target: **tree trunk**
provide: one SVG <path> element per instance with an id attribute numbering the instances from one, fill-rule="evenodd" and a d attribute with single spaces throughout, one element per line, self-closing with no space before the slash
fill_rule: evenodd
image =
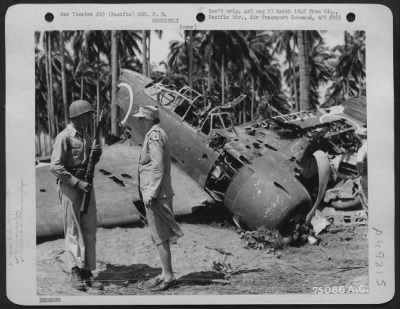
<path id="1" fill-rule="evenodd" d="M 64 110 L 64 118 L 65 126 L 68 124 L 69 120 L 69 109 L 67 97 L 67 91 L 66 74 L 65 61 L 65 57 L 64 52 L 65 54 L 64 37 L 64 32 L 60 30 L 60 41 L 61 61 L 61 69 L 62 89 L 63 104 Z"/>
<path id="2" fill-rule="evenodd" d="M 207 105 L 207 95 L 205 87 L 205 83 L 204 78 L 201 78 L 202 92 L 202 93 L 204 100 L 203 102 L 204 106 L 202 107 L 206 107 Z"/>
<path id="3" fill-rule="evenodd" d="M 209 59 L 208 66 L 207 83 L 208 81 L 207 90 L 210 95 L 211 91 L 211 60 Z M 208 57 L 210 58 L 212 57 Z"/>
<path id="4" fill-rule="evenodd" d="M 46 36 L 44 40 L 45 60 L 45 70 L 46 76 L 47 96 L 47 114 L 48 120 L 47 118 L 48 128 L 48 133 L 50 137 L 52 135 L 51 116 L 51 111 L 50 96 L 51 98 L 50 92 L 50 88 L 49 71 L 48 52 L 48 41 L 47 39 L 48 33 L 46 33 Z"/>
<path id="5" fill-rule="evenodd" d="M 55 135 L 58 135 L 59 131 L 59 125 L 58 118 L 58 114 L 59 113 L 55 112 L 54 123 L 55 121 Z"/>
<path id="6" fill-rule="evenodd" d="M 98 52 L 97 55 L 96 75 L 97 78 L 96 79 L 96 119 L 95 123 L 97 123 L 99 119 L 100 113 L 100 103 L 101 105 L 100 98 L 101 100 L 100 95 L 100 52 Z"/>
<path id="7" fill-rule="evenodd" d="M 261 83 L 259 75 L 257 78 L 257 91 L 256 91 L 258 99 L 256 101 L 255 113 L 255 117 L 257 120 L 260 116 L 260 109 L 262 94 Z"/>
<path id="8" fill-rule="evenodd" d="M 36 135 L 38 138 L 38 149 L 39 156 L 42 156 L 41 142 L 40 135 L 41 130 L 40 121 L 40 113 L 38 109 L 36 107 Z"/>
<path id="9" fill-rule="evenodd" d="M 48 54 L 47 52 L 48 57 L 48 61 L 49 85 L 49 95 L 50 101 L 49 99 L 50 105 L 50 120 L 52 135 L 51 133 L 51 138 L 54 138 L 56 133 L 55 122 L 55 118 L 56 116 L 54 112 L 53 88 L 52 60 L 52 56 L 51 39 L 50 33 L 48 33 L 47 40 Z"/>
<path id="10" fill-rule="evenodd" d="M 191 30 L 189 30 L 189 64 L 188 69 L 189 67 L 188 73 L 189 87 L 192 88 L 193 88 L 193 45 L 192 47 L 193 41 L 193 34 Z"/>
<path id="11" fill-rule="evenodd" d="M 83 100 L 84 94 L 84 79 L 83 72 L 80 74 L 82 74 L 81 77 L 81 84 L 80 95 L 80 99 Z"/>
<path id="12" fill-rule="evenodd" d="M 255 87 L 254 76 L 251 77 L 252 86 L 252 90 L 251 105 L 251 121 L 255 120 L 254 119 L 254 109 L 255 93 Z"/>
<path id="13" fill-rule="evenodd" d="M 222 54 L 221 69 L 221 105 L 224 105 L 225 99 L 225 92 L 224 79 L 225 69 L 224 54 Z"/>
<path id="14" fill-rule="evenodd" d="M 149 78 L 151 74 L 150 59 L 150 50 L 151 46 L 150 44 L 151 36 L 151 32 L 150 30 L 146 30 L 147 36 L 147 45 L 146 43 L 147 49 L 147 56 L 146 54 L 147 60 L 146 59 L 147 65 L 147 75 Z"/>
<path id="15" fill-rule="evenodd" d="M 289 46 L 290 54 L 289 61 L 289 65 L 291 68 L 291 81 L 293 89 L 294 101 L 294 106 L 292 106 L 292 112 L 294 112 L 299 109 L 299 104 L 297 76 L 295 68 L 295 57 L 294 59 L 296 45 L 294 39 L 293 40 L 293 47 L 290 51 L 290 43 Z"/>
<path id="16" fill-rule="evenodd" d="M 228 74 L 225 74 L 225 81 L 224 85 L 225 89 L 225 96 L 226 100 L 224 101 L 229 102 L 231 95 L 231 93 L 229 87 L 228 88 L 229 83 Z"/>
<path id="17" fill-rule="evenodd" d="M 310 49 L 308 37 L 306 31 L 297 31 L 298 35 L 298 47 L 299 53 L 298 57 L 299 63 L 300 92 L 300 110 L 303 111 L 311 110 L 312 108 L 310 97 L 310 77 L 311 69 L 309 61 L 310 55 Z"/>
<path id="18" fill-rule="evenodd" d="M 292 65 L 292 60 L 290 55 L 288 58 L 288 62 L 290 78 L 290 85 L 289 85 L 291 101 L 291 113 L 293 113 L 295 109 L 295 105 L 294 90 L 294 71 Z"/>
<path id="19" fill-rule="evenodd" d="M 47 140 L 45 132 L 42 132 L 45 134 L 43 134 L 43 138 L 44 146 L 43 144 L 44 148 L 43 146 L 44 150 L 44 156 L 45 156 L 49 153 L 47 145 Z"/>
<path id="20" fill-rule="evenodd" d="M 118 32 L 114 30 L 112 31 L 111 54 L 111 58 L 112 78 L 111 101 L 111 134 L 114 136 L 118 136 L 118 118 L 116 100 L 117 87 L 118 67 Z M 145 66 L 142 67 L 145 68 Z"/>
<path id="21" fill-rule="evenodd" d="M 242 101 L 243 118 L 243 123 L 246 123 L 247 118 L 246 117 L 246 106 L 245 101 Z"/>
<path id="22" fill-rule="evenodd" d="M 147 53 L 147 31 L 145 30 L 143 30 L 142 35 L 142 67 L 143 75 L 148 76 L 148 72 Z"/>
<path id="23" fill-rule="evenodd" d="M 90 121 L 91 123 L 91 132 L 90 136 L 94 137 L 96 130 L 96 126 L 98 122 L 100 111 L 100 73 L 99 69 L 100 63 L 100 54 L 98 51 L 96 59 L 96 106 L 96 118 L 94 118 L 92 117 Z"/>
<path id="24" fill-rule="evenodd" d="M 96 82 L 96 123 L 98 123 L 100 114 L 100 107 L 101 103 L 100 90 L 100 83 L 99 78 Z"/>
<path id="25" fill-rule="evenodd" d="M 295 112 L 296 110 L 300 110 L 299 105 L 298 91 L 297 80 L 297 76 L 294 68 L 293 67 L 293 61 L 289 62 L 289 64 L 291 70 L 291 80 L 292 86 L 291 88 L 292 94 L 291 94 L 293 98 L 294 99 L 292 108 L 292 112 Z"/>

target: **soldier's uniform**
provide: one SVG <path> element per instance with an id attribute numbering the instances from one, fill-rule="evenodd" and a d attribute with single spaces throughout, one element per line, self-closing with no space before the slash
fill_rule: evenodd
<path id="1" fill-rule="evenodd" d="M 76 125 L 87 125 L 86 121 L 90 119 L 87 115 L 95 111 L 89 102 L 83 100 L 79 100 L 71 103 L 69 108 L 70 118 L 75 121 L 75 125 L 70 124 L 61 132 L 57 136 L 55 142 L 51 159 L 50 170 L 57 178 L 59 196 L 63 209 L 65 241 L 65 250 L 67 254 L 67 263 L 69 264 L 71 271 L 72 286 L 79 289 L 84 288 L 83 280 L 89 286 L 93 288 L 102 288 L 102 284 L 94 280 L 91 270 L 96 269 L 96 206 L 94 189 L 90 189 L 90 195 L 88 209 L 87 213 L 81 215 L 80 209 L 82 200 L 84 193 L 81 188 L 88 188 L 85 183 L 81 183 L 79 179 L 83 179 L 90 152 L 89 136 L 85 132 L 81 132 L 76 129 Z M 94 149 L 92 160 L 97 162 L 101 154 L 101 149 Z"/>
<path id="2" fill-rule="evenodd" d="M 160 244 L 168 240 L 172 241 L 184 235 L 174 218 L 172 200 L 174 194 L 172 189 L 170 172 L 171 168 L 171 163 L 170 148 L 167 136 L 164 130 L 156 123 L 146 135 L 140 157 L 138 170 L 139 178 L 139 190 L 142 197 L 151 197 L 152 199 L 150 207 L 146 209 L 146 214 L 152 238 L 155 244 Z"/>
<path id="3" fill-rule="evenodd" d="M 58 193 L 63 209 L 64 219 L 65 251 L 69 254 L 68 261 L 72 269 L 75 266 L 89 270 L 95 269 L 96 265 L 96 254 L 95 250 L 96 234 L 96 207 L 94 190 L 92 187 L 88 211 L 89 212 L 81 217 L 80 210 L 83 192 L 77 188 L 78 179 L 83 177 L 83 167 L 88 159 L 90 145 L 88 136 L 79 132 L 69 123 L 66 128 L 58 134 L 55 141 L 51 161 L 50 170 L 58 179 Z"/>

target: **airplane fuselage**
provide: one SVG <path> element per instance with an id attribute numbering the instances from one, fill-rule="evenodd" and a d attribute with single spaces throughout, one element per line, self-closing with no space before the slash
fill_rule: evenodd
<path id="1" fill-rule="evenodd" d="M 273 146 L 261 144 L 262 152 L 253 152 L 255 146 L 242 139 L 230 129 L 224 127 L 228 120 L 226 113 L 213 113 L 203 116 L 200 123 L 198 114 L 191 115 L 192 110 L 190 105 L 195 105 L 195 100 L 189 101 L 197 95 L 189 94 L 184 90 L 179 93 L 175 91 L 166 93 L 151 86 L 151 79 L 134 72 L 123 70 L 120 79 L 120 84 L 117 101 L 121 111 L 119 119 L 125 119 L 124 125 L 138 144 L 143 139 L 144 133 L 139 123 L 132 115 L 138 111 L 140 105 L 152 105 L 160 107 L 160 116 L 161 126 L 167 133 L 171 145 L 173 158 L 176 163 L 208 192 L 215 200 L 223 203 L 234 216 L 236 220 L 251 228 L 256 228 L 264 225 L 270 228 L 276 228 L 282 225 L 298 206 L 311 207 L 311 199 L 307 191 L 301 183 L 297 180 L 295 170 L 297 163 L 291 162 L 280 155 Z M 191 103 L 186 105 L 186 99 Z"/>

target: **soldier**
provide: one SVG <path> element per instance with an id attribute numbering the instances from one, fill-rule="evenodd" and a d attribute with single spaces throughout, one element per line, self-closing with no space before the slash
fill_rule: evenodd
<path id="1" fill-rule="evenodd" d="M 94 109 L 89 102 L 83 100 L 73 101 L 69 108 L 69 111 L 71 120 L 67 127 L 57 135 L 51 159 L 50 170 L 57 178 L 59 198 L 63 207 L 64 223 L 65 249 L 68 261 L 71 271 L 71 279 L 72 287 L 81 290 L 85 290 L 87 286 L 96 289 L 102 289 L 103 285 L 94 279 L 92 272 L 96 267 L 96 209 L 95 194 L 93 189 L 90 184 L 82 180 L 90 151 L 90 141 L 86 130 L 90 122 Z M 87 214 L 81 213 L 80 210 L 83 193 L 91 191 L 89 206 Z M 101 154 L 101 148 L 97 146 L 94 150 L 94 159 L 96 163 L 99 159 Z"/>
<path id="2" fill-rule="evenodd" d="M 146 208 L 146 215 L 153 242 L 157 245 L 158 250 L 162 266 L 162 271 L 161 275 L 148 282 L 146 286 L 154 291 L 159 291 L 167 289 L 174 284 L 176 280 L 173 275 L 171 259 L 170 243 L 184 235 L 174 218 L 172 203 L 173 193 L 170 174 L 171 166 L 170 148 L 167 136 L 164 130 L 159 126 L 159 112 L 157 107 L 151 106 L 140 106 L 139 112 L 133 116 L 143 123 L 143 127 L 146 133 L 139 161 L 138 173 L 139 193 L 142 200 Z"/>

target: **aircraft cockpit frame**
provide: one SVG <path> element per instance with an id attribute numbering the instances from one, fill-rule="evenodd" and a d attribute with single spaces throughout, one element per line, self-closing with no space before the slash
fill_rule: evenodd
<path id="1" fill-rule="evenodd" d="M 215 107 L 208 113 L 206 117 L 202 122 L 201 126 L 200 131 L 207 136 L 212 132 L 217 131 L 232 131 L 236 133 L 234 129 L 233 121 L 232 120 L 231 113 L 227 111 L 223 111 L 220 107 Z"/>
<path id="2" fill-rule="evenodd" d="M 215 131 L 224 131 L 235 132 L 231 114 L 222 107 L 219 106 L 212 108 L 210 103 L 206 101 L 203 95 L 188 86 L 185 86 L 178 90 L 168 87 L 160 82 L 150 85 L 145 88 L 145 93 L 158 102 L 167 109 L 173 112 L 181 118 L 181 120 L 187 123 L 196 130 L 208 136 Z"/>

